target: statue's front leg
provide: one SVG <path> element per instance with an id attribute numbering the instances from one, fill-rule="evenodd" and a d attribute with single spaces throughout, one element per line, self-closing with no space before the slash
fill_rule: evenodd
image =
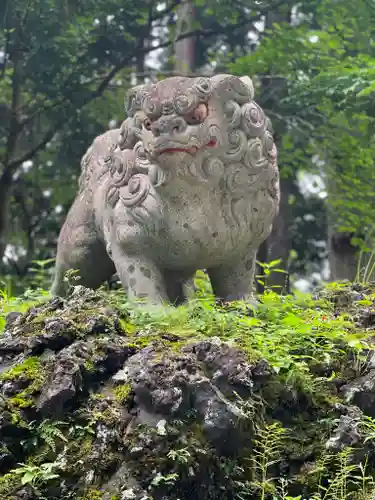
<path id="1" fill-rule="evenodd" d="M 257 302 L 254 296 L 254 280 L 256 256 L 256 252 L 251 252 L 245 257 L 234 262 L 219 266 L 214 268 L 208 269 L 208 273 L 215 296 L 225 301 L 229 301 L 244 300 L 255 305 Z"/>
<path id="2" fill-rule="evenodd" d="M 119 245 L 111 249 L 112 258 L 116 268 L 117 273 L 127 293 L 130 300 L 138 299 L 144 299 L 154 304 L 160 304 L 164 302 L 168 302 L 168 297 L 166 287 L 163 276 L 157 265 L 148 258 L 138 254 L 125 252 Z"/>

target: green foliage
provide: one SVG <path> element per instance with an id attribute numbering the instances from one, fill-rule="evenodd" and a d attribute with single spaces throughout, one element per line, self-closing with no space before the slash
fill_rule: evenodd
<path id="1" fill-rule="evenodd" d="M 20 463 L 21 467 L 17 468 L 12 471 L 13 474 L 21 476 L 21 484 L 23 485 L 30 484 L 36 486 L 58 478 L 60 476 L 54 471 L 58 468 L 58 464 L 54 462 L 50 463 L 44 463 L 40 465 L 25 464 L 21 464 Z"/>
<path id="2" fill-rule="evenodd" d="M 365 331 L 356 331 L 348 318 L 344 315 L 336 315 L 329 302 L 313 300 L 307 293 L 283 297 L 269 289 L 261 298 L 261 303 L 255 310 L 240 302 L 234 302 L 229 307 L 218 308 L 213 297 L 200 290 L 197 298 L 178 308 L 169 307 L 152 309 L 144 308 L 130 311 L 131 322 L 136 330 L 141 330 L 146 333 L 151 331 L 175 333 L 186 339 L 190 338 L 218 336 L 245 350 L 252 361 L 264 359 L 283 377 L 286 384 L 296 387 L 300 386 L 314 398 L 317 393 L 317 389 L 327 381 L 315 377 L 309 367 L 313 363 L 335 367 L 336 362 L 347 357 L 348 353 L 343 347 L 343 343 L 353 350 L 360 359 L 368 346 L 369 336 Z M 114 297 L 119 308 L 127 308 L 126 299 L 121 299 L 121 294 L 115 293 Z M 369 296 L 369 300 L 373 301 L 375 297 L 375 289 Z M 340 375 L 332 372 L 333 378 Z"/>
<path id="3" fill-rule="evenodd" d="M 316 490 L 307 500 L 344 500 L 348 499 L 363 500 L 367 499 L 374 493 L 375 481 L 369 470 L 367 455 L 362 463 L 353 463 L 352 459 L 355 452 L 350 446 L 335 454 L 324 453 L 319 461 L 307 472 L 307 476 L 315 476 Z M 283 459 L 283 448 L 288 438 L 288 429 L 283 428 L 278 421 L 258 429 L 257 437 L 254 442 L 255 446 L 253 452 L 254 456 L 250 461 L 251 480 L 247 482 L 238 482 L 239 491 L 237 496 L 239 500 L 254 498 L 261 500 L 269 499 L 276 500 L 302 500 L 302 496 L 292 496 L 288 494 L 289 481 L 282 477 L 276 478 L 273 474 L 274 466 Z M 293 487 L 292 481 L 289 485 Z"/>
<path id="4" fill-rule="evenodd" d="M 22 363 L 4 372 L 1 376 L 1 380 L 13 380 L 17 379 L 28 380 L 34 380 L 36 379 L 40 381 L 42 380 L 40 377 L 41 367 L 41 363 L 39 357 L 29 357 Z"/>
<path id="5" fill-rule="evenodd" d="M 115 388 L 115 396 L 117 400 L 121 403 L 125 403 L 127 400 L 132 389 L 131 385 L 129 384 L 121 384 Z"/>
<path id="6" fill-rule="evenodd" d="M 51 248 L 55 246 L 56 236 L 63 214 L 54 209 L 59 205 L 63 213 L 73 197 L 80 169 L 80 158 L 94 137 L 108 127 L 108 122 L 113 119 L 118 123 L 124 118 L 123 95 L 129 83 L 129 69 L 140 34 L 135 19 L 147 19 L 148 13 L 142 0 L 136 6 L 113 0 L 108 2 L 85 0 L 72 9 L 64 2 L 19 0 L 12 2 L 5 0 L 0 17 L 0 47 L 6 53 L 0 69 L 0 186 L 5 188 L 1 175 L 8 170 L 14 178 L 11 211 L 6 217 L 11 222 L 6 242 L 13 246 L 14 256 L 8 258 L 8 270 L 13 274 L 24 276 L 31 266 L 31 259 L 46 260 L 51 257 Z M 26 169 L 22 168 L 24 161 L 31 161 Z M 110 84 L 111 92 L 106 92 Z"/>
<path id="7" fill-rule="evenodd" d="M 191 454 L 188 450 L 187 448 L 180 448 L 182 449 L 174 450 L 170 450 L 167 455 L 168 458 L 172 459 L 172 460 L 184 465 L 188 464 L 191 458 Z"/>
<path id="8" fill-rule="evenodd" d="M 237 74 L 249 74 L 259 83 L 260 101 L 265 100 L 266 110 L 282 137 L 279 149 L 281 172 L 290 177 L 301 171 L 312 171 L 323 177 L 327 194 L 326 205 L 329 221 L 334 230 L 357 233 L 353 244 L 362 245 L 365 235 L 375 227 L 374 212 L 368 208 L 374 205 L 375 188 L 373 171 L 375 118 L 374 105 L 374 50 L 372 42 L 375 11 L 370 1 L 360 0 L 354 3 L 349 0 L 338 2 L 334 0 L 301 1 L 296 8 L 294 22 L 274 23 L 262 38 L 255 51 L 239 58 L 228 66 Z M 279 89 L 269 109 L 269 81 Z M 373 239 L 369 247 L 375 247 Z"/>
<path id="9" fill-rule="evenodd" d="M 152 486 L 158 486 L 164 483 L 171 485 L 175 483 L 179 476 L 177 473 L 173 473 L 166 475 L 162 475 L 161 473 L 157 473 L 152 480 L 151 483 Z"/>
<path id="10" fill-rule="evenodd" d="M 348 447 L 336 454 L 327 454 L 322 457 L 317 466 L 310 474 L 314 474 L 318 473 L 318 491 L 312 496 L 311 500 L 344 500 L 350 498 L 361 500 L 367 498 L 374 493 L 374 478 L 367 472 L 368 462 L 368 456 L 364 461 L 359 464 L 352 464 L 352 457 L 354 450 Z M 328 485 L 324 485 L 323 479 L 327 480 L 328 470 L 335 470 L 335 474 L 328 478 Z"/>
<path id="11" fill-rule="evenodd" d="M 263 273 L 262 275 L 256 275 L 256 281 L 263 286 L 265 290 L 269 290 L 279 288 L 281 287 L 278 285 L 267 285 L 272 273 L 281 273 L 286 274 L 286 270 L 277 267 L 281 262 L 281 258 L 273 261 L 267 262 L 263 262 L 257 261 L 258 266 L 260 267 Z"/>
<path id="12" fill-rule="evenodd" d="M 99 491 L 100 490 L 94 488 L 90 488 L 84 495 L 77 498 L 77 500 L 102 500 L 103 496 L 103 493 Z"/>
<path id="13" fill-rule="evenodd" d="M 375 274 L 375 252 L 372 245 L 374 240 L 373 231 L 370 235 L 366 235 L 363 241 L 360 242 L 360 247 L 361 249 L 359 255 L 357 267 L 357 273 L 354 281 L 364 284 L 369 282 Z"/>
<path id="14" fill-rule="evenodd" d="M 360 299 L 353 300 L 353 287 L 347 283 L 334 283 L 322 290 L 317 298 L 304 293 L 282 297 L 269 288 L 261 297 L 257 309 L 243 302 L 218 305 L 210 293 L 206 276 L 202 273 L 198 278 L 199 290 L 189 303 L 179 307 L 135 308 L 128 303 L 123 291 L 103 292 L 110 302 L 127 314 L 127 333 L 131 342 L 135 333 L 147 343 L 154 342 L 163 354 L 168 349 L 177 351 L 191 341 L 216 337 L 243 351 L 251 363 L 266 361 L 273 370 L 270 385 L 265 384 L 261 396 L 255 393 L 246 402 L 234 393 L 233 402 L 245 416 L 250 427 L 247 459 L 242 462 L 242 470 L 234 472 L 230 458 L 220 463 L 220 471 L 230 478 L 236 474 L 242 478 L 235 481 L 237 500 L 305 500 L 302 495 L 293 496 L 296 486 L 307 484 L 311 494 L 306 500 L 368 500 L 374 492 L 373 464 L 365 460 L 360 464 L 351 460 L 358 450 L 346 448 L 337 454 L 328 453 L 322 446 L 325 440 L 334 421 L 324 423 L 325 413 L 338 398 L 332 391 L 332 383 L 345 379 L 349 369 L 352 377 L 361 375 L 365 368 L 373 332 L 361 327 L 361 314 L 364 307 L 371 308 L 375 305 L 375 289 L 373 283 L 362 287 Z M 118 420 L 117 408 L 129 397 L 131 385 L 124 384 L 110 390 L 112 406 L 102 406 L 105 397 L 100 393 L 94 393 L 78 412 L 79 420 L 33 422 L 28 427 L 30 435 L 22 446 L 32 457 L 0 479 L 0 493 L 8 494 L 19 482 L 40 488 L 70 474 L 74 476 L 77 467 L 87 463 L 95 439 L 98 422 L 114 429 Z M 154 489 L 174 488 L 193 471 L 198 456 L 207 456 L 207 460 L 215 460 L 202 436 L 201 422 L 196 422 L 187 438 L 182 432 L 186 422 L 168 422 L 168 428 L 174 426 L 174 436 L 183 435 L 159 457 L 160 467 L 147 462 L 147 451 L 143 448 L 142 457 L 153 472 L 150 482 Z M 272 408 L 278 398 L 282 399 L 286 393 L 294 396 L 296 406 L 301 396 L 309 408 L 317 411 L 317 421 L 302 422 L 304 413 L 291 416 L 287 426 L 282 415 L 274 417 Z M 40 358 L 30 357 L 23 363 L 1 374 L 3 380 L 26 380 L 37 390 L 44 378 Z M 296 448 L 307 440 L 312 463 L 302 477 L 286 478 L 282 472 Z M 375 424 L 373 418 L 365 417 L 358 427 L 367 444 L 372 446 L 375 438 Z M 101 489 L 89 488 L 81 499 L 101 498 Z M 166 343 L 162 338 L 163 333 L 174 334 L 176 342 Z M 159 442 L 168 447 L 168 437 L 159 436 Z M 264 269 L 271 272 L 277 262 Z M 263 402 L 266 395 L 269 408 Z"/>
<path id="15" fill-rule="evenodd" d="M 66 423 L 57 421 L 58 422 L 53 422 L 46 420 L 44 420 L 38 424 L 32 423 L 34 424 L 30 427 L 35 430 L 36 438 L 32 444 L 37 446 L 39 441 L 46 444 L 51 451 L 56 452 L 57 448 L 56 445 L 58 442 L 67 443 L 68 441 L 66 437 L 60 428 L 62 426 L 66 425 Z"/>
<path id="16" fill-rule="evenodd" d="M 38 357 L 29 357 L 22 363 L 0 374 L 0 380 L 11 380 L 26 383 L 26 387 L 21 391 L 9 398 L 9 404 L 12 409 L 16 411 L 15 418 L 18 418 L 17 409 L 33 406 L 34 402 L 32 396 L 40 390 L 45 380 L 45 375 L 42 363 Z"/>
<path id="17" fill-rule="evenodd" d="M 28 308 L 37 302 L 49 296 L 49 292 L 40 288 L 34 289 L 35 290 L 30 289 L 26 290 L 21 296 L 13 296 L 11 293 L 10 287 L 6 287 L 6 284 L 3 282 L 5 286 L 0 290 L 0 335 L 5 326 L 7 314 L 11 312 L 18 312 L 23 313 L 30 309 Z M 2 284 L 0 280 L 0 285 Z"/>
<path id="18" fill-rule="evenodd" d="M 258 437 L 254 441 L 254 458 L 252 459 L 254 472 L 254 479 L 252 482 L 252 487 L 261 500 L 265 500 L 268 494 L 275 494 L 277 490 L 274 488 L 273 480 L 269 478 L 269 471 L 271 467 L 281 459 L 281 449 L 286 430 L 281 427 L 277 422 L 267 426 L 263 429 L 258 429 Z"/>

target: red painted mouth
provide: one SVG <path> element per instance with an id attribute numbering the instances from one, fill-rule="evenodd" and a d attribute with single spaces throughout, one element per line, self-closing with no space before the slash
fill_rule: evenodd
<path id="1" fill-rule="evenodd" d="M 159 155 L 167 153 L 185 152 L 186 153 L 191 154 L 193 155 L 197 153 L 199 149 L 203 149 L 204 148 L 199 148 L 195 146 L 191 146 L 193 147 L 183 148 L 166 148 L 159 151 L 158 154 Z M 211 140 L 205 147 L 212 147 L 216 146 L 216 142 L 215 140 Z"/>

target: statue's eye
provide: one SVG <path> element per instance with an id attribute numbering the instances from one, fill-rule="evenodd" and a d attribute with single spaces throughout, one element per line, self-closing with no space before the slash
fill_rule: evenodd
<path id="1" fill-rule="evenodd" d="M 203 122 L 206 118 L 208 115 L 208 108 L 206 104 L 200 103 L 194 110 L 187 118 L 187 123 L 192 124 L 199 124 Z"/>
<path id="2" fill-rule="evenodd" d="M 143 123 L 144 126 L 146 130 L 151 130 L 152 123 L 150 119 L 148 118 L 146 118 Z"/>

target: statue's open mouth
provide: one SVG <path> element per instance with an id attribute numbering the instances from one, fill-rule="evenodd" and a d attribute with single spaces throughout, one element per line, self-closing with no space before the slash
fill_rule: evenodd
<path id="1" fill-rule="evenodd" d="M 215 140 L 211 140 L 210 142 L 201 148 L 196 147 L 198 146 L 180 147 L 175 147 L 159 149 L 157 152 L 158 157 L 159 156 L 163 154 L 182 152 L 187 153 L 192 155 L 196 154 L 199 150 L 204 148 L 205 147 L 213 147 L 217 144 Z"/>

